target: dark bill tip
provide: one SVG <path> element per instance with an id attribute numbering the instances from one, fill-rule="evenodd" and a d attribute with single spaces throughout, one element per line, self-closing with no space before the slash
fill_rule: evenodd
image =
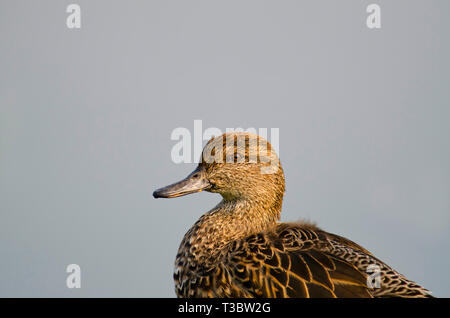
<path id="1" fill-rule="evenodd" d="M 165 197 L 163 192 L 161 190 L 163 189 L 157 189 L 159 190 L 155 190 L 153 193 L 153 197 L 156 198 L 163 198 Z"/>

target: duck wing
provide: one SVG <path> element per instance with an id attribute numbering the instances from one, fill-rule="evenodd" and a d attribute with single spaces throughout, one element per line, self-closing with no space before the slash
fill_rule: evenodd
<path id="1" fill-rule="evenodd" d="M 384 297 L 428 298 L 433 297 L 429 291 L 396 271 L 374 256 L 367 250 L 355 243 L 343 237 L 323 231 L 314 225 L 306 223 L 280 223 L 274 230 L 263 233 L 255 234 L 232 244 L 226 260 L 223 264 L 231 282 L 231 294 L 245 297 Z M 369 273 L 373 273 L 371 266 L 379 273 L 379 286 L 369 286 Z"/>
<path id="2" fill-rule="evenodd" d="M 274 232 L 255 234 L 243 240 L 234 242 L 223 265 L 225 271 L 230 275 L 231 289 L 231 294 L 243 297 L 293 297 L 297 298 L 304 297 L 350 297 L 355 298 L 372 296 L 368 289 L 366 276 L 352 264 L 318 248 L 311 240 L 315 238 L 311 231 L 303 231 L 304 237 L 300 239 L 292 236 L 289 232 L 279 229 Z"/>

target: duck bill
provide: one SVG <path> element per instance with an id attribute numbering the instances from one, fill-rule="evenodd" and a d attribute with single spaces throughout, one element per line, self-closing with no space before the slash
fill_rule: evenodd
<path id="1" fill-rule="evenodd" d="M 154 198 L 171 198 L 178 197 L 202 191 L 207 189 L 211 187 L 211 186 L 206 177 L 204 169 L 199 167 L 196 169 L 184 179 L 180 181 L 162 188 L 155 190 L 153 193 Z"/>

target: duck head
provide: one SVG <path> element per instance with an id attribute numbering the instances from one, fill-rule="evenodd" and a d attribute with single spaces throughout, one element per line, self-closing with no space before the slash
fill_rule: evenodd
<path id="1" fill-rule="evenodd" d="M 246 132 L 231 132 L 212 138 L 203 149 L 200 162 L 196 169 L 184 179 L 178 182 L 154 191 L 153 196 L 157 198 L 172 198 L 202 191 L 214 192 L 222 195 L 224 201 L 231 201 L 242 200 L 249 201 L 255 204 L 273 205 L 275 202 L 279 202 L 280 207 L 285 188 L 283 171 L 277 155 L 268 141 L 254 134 Z"/>

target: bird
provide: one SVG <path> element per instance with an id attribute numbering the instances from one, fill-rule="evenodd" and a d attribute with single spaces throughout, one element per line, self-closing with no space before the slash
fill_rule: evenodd
<path id="1" fill-rule="evenodd" d="M 154 191 L 154 198 L 173 198 L 203 191 L 221 194 L 222 199 L 215 207 L 203 214 L 184 236 L 177 252 L 173 277 L 177 297 L 186 298 L 372 298 L 382 297 L 427 298 L 433 297 L 430 291 L 405 277 L 358 244 L 344 237 L 324 231 L 313 223 L 308 221 L 280 222 L 283 197 L 285 193 L 285 181 L 283 169 L 275 150 L 267 140 L 259 135 L 245 132 L 229 132 L 211 138 L 204 148 L 197 167 L 185 179 Z"/>

